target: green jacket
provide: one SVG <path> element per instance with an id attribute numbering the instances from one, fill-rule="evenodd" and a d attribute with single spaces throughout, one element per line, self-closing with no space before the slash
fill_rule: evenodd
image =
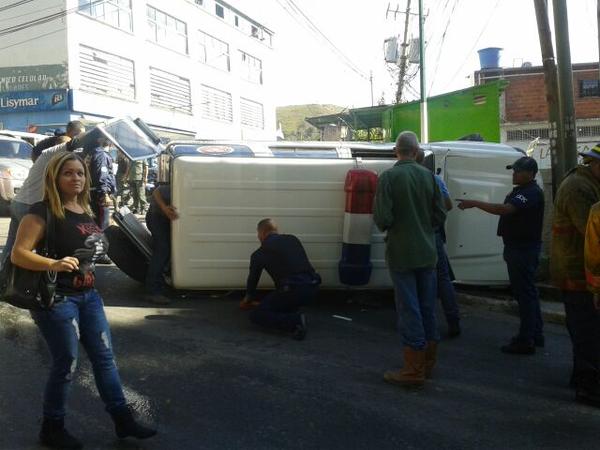
<path id="1" fill-rule="evenodd" d="M 584 263 L 584 246 L 586 227 L 591 206 L 600 201 L 600 181 L 594 178 L 589 167 L 579 166 L 567 174 L 556 194 L 553 216 L 550 266 L 551 274 L 554 284 L 563 290 L 574 291 L 586 291 L 586 283 Z"/>
<path id="2" fill-rule="evenodd" d="M 434 230 L 443 224 L 446 214 L 441 194 L 433 175 L 429 170 L 411 160 L 397 162 L 393 167 L 383 172 L 379 177 L 374 206 L 374 222 L 381 231 L 387 231 L 386 242 L 386 259 L 389 269 L 396 271 L 402 271 L 423 268 L 435 268 L 437 261 L 437 255 Z"/>

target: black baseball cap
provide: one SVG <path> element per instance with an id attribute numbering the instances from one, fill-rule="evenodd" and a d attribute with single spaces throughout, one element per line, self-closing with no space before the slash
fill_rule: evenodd
<path id="1" fill-rule="evenodd" d="M 538 166 L 535 158 L 525 156 L 518 159 L 511 165 L 506 165 L 506 169 L 510 170 L 511 169 L 518 172 L 521 171 L 531 172 L 535 175 L 538 171 Z"/>

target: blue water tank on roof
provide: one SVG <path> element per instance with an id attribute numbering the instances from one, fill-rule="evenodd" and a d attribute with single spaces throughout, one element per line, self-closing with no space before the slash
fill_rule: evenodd
<path id="1" fill-rule="evenodd" d="M 495 47 L 491 47 L 478 50 L 479 57 L 481 70 L 499 68 L 500 51 L 504 49 Z"/>

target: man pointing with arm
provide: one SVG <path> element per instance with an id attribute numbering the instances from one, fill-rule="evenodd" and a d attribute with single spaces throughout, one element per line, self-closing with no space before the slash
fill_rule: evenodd
<path id="1" fill-rule="evenodd" d="M 544 347 L 543 325 L 538 293 L 535 283 L 535 276 L 539 261 L 544 211 L 544 199 L 543 192 L 535 180 L 538 169 L 536 161 L 529 157 L 522 157 L 506 168 L 513 171 L 513 183 L 515 187 L 506 197 L 503 203 L 499 204 L 473 200 L 460 200 L 458 206 L 461 210 L 476 208 L 488 213 L 500 216 L 498 224 L 497 234 L 502 237 L 504 244 L 504 259 L 507 266 L 511 288 L 519 306 L 520 326 L 519 332 L 508 344 L 501 347 L 502 352 L 514 354 L 534 354 L 536 346 Z"/>

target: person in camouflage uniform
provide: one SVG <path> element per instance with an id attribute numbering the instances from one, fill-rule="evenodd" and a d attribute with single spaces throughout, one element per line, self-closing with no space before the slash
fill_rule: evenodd
<path id="1" fill-rule="evenodd" d="M 145 195 L 145 187 L 148 171 L 148 165 L 146 161 L 142 160 L 143 161 L 135 161 L 130 164 L 128 180 L 131 195 L 133 199 L 132 212 L 139 214 L 144 214 L 149 206 Z"/>

